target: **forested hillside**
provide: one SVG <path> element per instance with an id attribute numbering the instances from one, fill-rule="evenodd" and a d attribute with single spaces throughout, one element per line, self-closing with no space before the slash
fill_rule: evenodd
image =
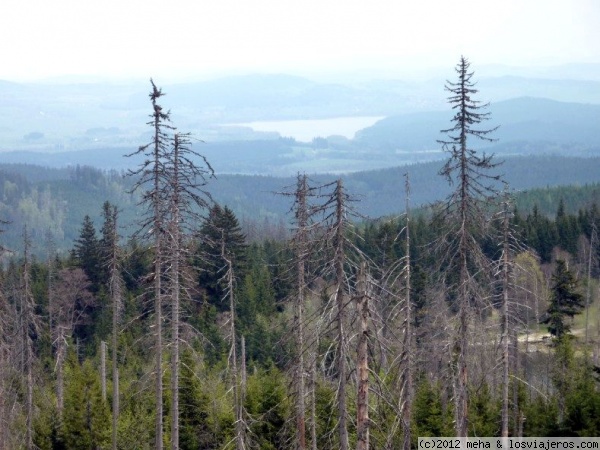
<path id="1" fill-rule="evenodd" d="M 0 449 L 199 449 L 323 449 L 416 448 L 418 436 L 597 436 L 600 432 L 600 319 L 598 294 L 600 271 L 598 159 L 543 156 L 500 159 L 477 151 L 477 140 L 490 142 L 496 132 L 485 105 L 472 99 L 477 93 L 467 59 L 460 58 L 455 82 L 447 82 L 449 107 L 457 107 L 441 133 L 445 161 L 342 176 L 249 177 L 220 175 L 187 134 L 175 128 L 161 89 L 151 82 L 147 141 L 137 149 L 134 169 L 126 174 L 80 166 L 49 171 L 31 166 L 2 166 L 0 218 L 4 220 L 4 261 L 0 276 Z"/>
<path id="2" fill-rule="evenodd" d="M 20 237 L 23 224 L 27 224 L 33 241 L 33 252 L 38 255 L 46 252 L 46 238 L 50 232 L 59 252 L 68 250 L 76 239 L 84 216 L 88 215 L 96 225 L 101 221 L 101 205 L 106 200 L 118 206 L 122 215 L 120 233 L 127 238 L 134 232 L 138 197 L 129 193 L 133 183 L 123 172 L 103 171 L 87 166 L 54 169 L 31 165 L 5 164 L 0 166 L 0 215 L 11 224 L 0 237 L 0 243 L 12 250 L 21 250 Z M 516 207 L 530 212 L 535 204 L 543 216 L 554 216 L 560 198 L 564 198 L 568 212 L 573 213 L 600 200 L 597 175 L 600 171 L 600 158 L 581 158 L 545 155 L 532 157 L 505 158 L 500 170 L 514 191 Z M 206 187 L 216 202 L 232 209 L 241 222 L 244 230 L 251 240 L 285 235 L 289 228 L 290 208 L 286 198 L 276 194 L 296 183 L 294 178 L 218 174 Z M 358 172 L 342 176 L 349 193 L 356 197 L 355 210 L 366 219 L 398 215 L 402 209 L 403 173 L 409 173 L 413 187 L 411 198 L 415 208 L 423 207 L 442 199 L 451 191 L 449 185 L 437 174 L 442 166 L 441 161 L 374 171 Z M 336 180 L 336 175 L 315 175 L 310 178 L 316 183 L 323 184 Z"/>

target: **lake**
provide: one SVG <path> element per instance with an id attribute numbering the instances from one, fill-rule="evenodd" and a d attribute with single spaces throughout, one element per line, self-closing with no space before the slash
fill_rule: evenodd
<path id="1" fill-rule="evenodd" d="M 291 120 L 273 121 L 259 121 L 243 123 L 227 124 L 230 126 L 237 126 L 248 127 L 260 132 L 277 132 L 283 137 L 292 137 L 298 141 L 305 142 L 310 142 L 315 137 L 327 137 L 333 135 L 337 135 L 352 139 L 357 131 L 371 126 L 378 121 L 384 118 L 383 116 L 360 116 L 356 117 L 340 117 L 324 119 Z"/>

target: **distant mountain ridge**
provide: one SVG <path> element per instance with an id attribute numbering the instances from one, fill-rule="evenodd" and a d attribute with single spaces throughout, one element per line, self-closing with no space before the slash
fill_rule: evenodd
<path id="1" fill-rule="evenodd" d="M 583 147 L 594 147 L 600 150 L 600 105 L 561 102 L 543 98 L 522 97 L 491 104 L 485 111 L 490 113 L 490 120 L 482 122 L 480 129 L 491 129 L 498 126 L 492 137 L 498 140 L 499 148 L 513 142 L 545 142 L 559 145 L 572 144 L 579 144 Z M 357 143 L 381 149 L 424 150 L 439 147 L 435 140 L 443 137 L 438 131 L 448 127 L 452 116 L 452 111 L 423 112 L 390 116 L 356 134 Z M 474 139 L 469 142 L 475 148 L 490 147 L 489 143 Z"/>
<path id="2" fill-rule="evenodd" d="M 171 110 L 175 124 L 182 131 L 191 132 L 200 138 L 211 142 L 256 139 L 261 134 L 252 134 L 251 130 L 227 131 L 220 125 L 261 120 L 310 119 L 356 116 L 386 116 L 427 111 L 443 111 L 446 106 L 443 78 L 415 80 L 391 79 L 352 81 L 320 82 L 297 76 L 281 74 L 262 74 L 219 78 L 213 80 L 164 85 L 155 80 L 165 93 L 164 108 Z M 147 118 L 150 111 L 147 94 L 150 85 L 125 83 L 96 83 L 22 83 L 0 82 L 0 151 L 27 149 L 48 152 L 113 147 L 136 146 L 144 142 Z M 592 76 L 598 70 L 597 77 L 589 79 L 553 79 L 536 76 L 534 71 L 530 77 L 522 76 L 523 71 L 512 71 L 521 75 L 505 75 L 509 70 L 500 71 L 501 75 L 494 75 L 494 70 L 486 70 L 478 83 L 481 99 L 493 103 L 526 95 L 570 102 L 600 104 L 600 68 L 590 67 L 585 71 Z"/>
<path id="3" fill-rule="evenodd" d="M 137 199 L 128 193 L 133 181 L 116 172 L 104 173 L 96 169 L 84 167 L 72 167 L 68 169 L 50 169 L 37 166 L 0 164 L 0 218 L 11 222 L 0 235 L 0 243 L 11 247 L 20 241 L 22 227 L 25 222 L 34 240 L 39 243 L 44 241 L 47 231 L 51 231 L 60 248 L 69 248 L 78 234 L 84 216 L 89 215 L 99 227 L 102 202 L 107 200 L 121 208 L 121 235 L 131 235 L 133 225 L 138 218 Z M 347 192 L 358 201 L 352 204 L 363 217 L 375 219 L 383 216 L 396 215 L 402 211 L 404 199 L 404 174 L 408 172 L 411 182 L 411 202 L 415 208 L 445 198 L 451 190 L 448 184 L 438 173 L 442 165 L 440 161 L 342 175 Z M 216 201 L 231 208 L 243 223 L 252 223 L 265 230 L 274 224 L 287 224 L 290 219 L 290 197 L 275 194 L 295 187 L 296 177 L 251 176 L 247 175 L 219 175 L 206 186 Z M 588 200 L 600 203 L 600 158 L 581 158 L 544 155 L 506 158 L 496 173 L 503 174 L 513 190 L 520 191 L 536 188 L 571 185 L 579 186 L 595 185 Z M 339 175 L 322 174 L 310 176 L 310 183 L 316 185 L 332 181 Z M 568 208 L 577 207 L 570 204 Z"/>
<path id="4" fill-rule="evenodd" d="M 206 156 L 218 173 L 286 176 L 301 172 L 314 173 L 347 173 L 438 160 L 445 157 L 437 140 L 444 136 L 439 131 L 449 126 L 452 110 L 410 113 L 390 116 L 358 132 L 353 140 L 333 136 L 319 138 L 307 144 L 273 134 L 254 139 L 213 141 L 209 139 L 195 145 L 196 150 Z M 490 104 L 491 120 L 481 124 L 482 128 L 500 127 L 491 135 L 498 141 L 490 142 L 470 140 L 470 146 L 503 156 L 551 154 L 577 156 L 600 156 L 600 105 L 558 102 L 553 100 L 527 97 L 522 97 Z M 87 137 L 100 139 L 95 146 L 82 151 L 30 152 L 5 152 L 0 155 L 2 162 L 38 164 L 55 167 L 87 165 L 107 170 L 125 170 L 139 164 L 139 159 L 122 157 L 151 139 L 149 135 L 140 136 L 128 146 L 107 146 L 102 143 L 103 138 L 119 132 L 114 129 L 101 127 L 87 131 Z"/>

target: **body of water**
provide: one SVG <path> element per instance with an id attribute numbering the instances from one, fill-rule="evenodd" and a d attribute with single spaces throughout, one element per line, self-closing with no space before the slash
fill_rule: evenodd
<path id="1" fill-rule="evenodd" d="M 298 141 L 305 142 L 309 142 L 316 137 L 326 137 L 334 135 L 343 136 L 349 139 L 354 138 L 355 133 L 360 130 L 371 126 L 385 117 L 379 116 L 361 116 L 357 117 L 342 117 L 323 119 L 289 120 L 275 121 L 260 121 L 243 123 L 227 124 L 231 126 L 239 126 L 252 128 L 253 130 L 263 132 L 277 132 L 283 137 L 292 137 Z"/>

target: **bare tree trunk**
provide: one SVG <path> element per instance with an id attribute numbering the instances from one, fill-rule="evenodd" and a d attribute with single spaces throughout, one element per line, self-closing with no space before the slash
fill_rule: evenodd
<path id="1" fill-rule="evenodd" d="M 413 321 L 412 293 L 411 278 L 411 257 L 410 224 L 410 186 L 408 174 L 406 174 L 405 188 L 406 194 L 406 202 L 405 206 L 406 222 L 405 233 L 406 237 L 405 250 L 405 278 L 406 300 L 405 311 L 403 353 L 401 360 L 404 365 L 402 380 L 401 399 L 401 405 L 403 436 L 403 450 L 410 450 L 412 438 L 411 427 L 412 418 L 413 386 L 413 331 L 412 327 Z"/>
<path id="2" fill-rule="evenodd" d="M 349 450 L 349 445 L 347 422 L 346 387 L 347 372 L 346 359 L 346 334 L 345 327 L 346 321 L 345 298 L 344 286 L 345 280 L 344 272 L 345 252 L 344 243 L 345 239 L 344 234 L 344 223 L 345 205 L 342 182 L 339 178 L 336 185 L 335 197 L 336 199 L 336 217 L 334 251 L 335 251 L 334 264 L 336 286 L 337 324 L 337 341 L 338 345 L 337 358 L 338 380 L 337 400 L 338 404 L 338 427 L 340 443 L 340 450 Z"/>
<path id="3" fill-rule="evenodd" d="M 296 201 L 297 205 L 296 216 L 298 223 L 298 229 L 296 233 L 296 255 L 297 277 L 297 293 L 294 305 L 294 327 L 296 346 L 296 362 L 294 370 L 296 430 L 296 449 L 301 450 L 306 450 L 305 399 L 305 379 L 304 356 L 305 349 L 304 340 L 304 309 L 306 285 L 305 275 L 306 261 L 308 255 L 307 240 L 307 225 L 308 221 L 307 200 L 307 175 L 298 176 L 298 188 L 296 192 Z"/>
<path id="4" fill-rule="evenodd" d="M 592 231 L 590 239 L 588 255 L 587 282 L 586 299 L 586 303 L 585 307 L 586 311 L 585 318 L 585 345 L 587 350 L 589 339 L 589 310 L 591 294 L 591 274 L 592 258 L 594 238 L 596 237 L 596 228 L 595 221 L 592 225 Z"/>
<path id="5" fill-rule="evenodd" d="M 221 245 L 221 256 L 225 263 L 227 270 L 225 275 L 227 288 L 226 289 L 229 300 L 230 312 L 230 334 L 231 344 L 230 357 L 234 402 L 236 450 L 245 450 L 246 447 L 245 424 L 243 417 L 243 408 L 237 360 L 236 327 L 235 324 L 236 309 L 234 286 L 234 273 L 233 262 L 226 253 L 224 232 L 222 230 Z"/>
<path id="6" fill-rule="evenodd" d="M 111 291 L 113 311 L 112 324 L 112 381 L 113 385 L 112 400 L 112 449 L 117 450 L 117 430 L 120 406 L 119 403 L 119 384 L 118 361 L 118 335 L 119 313 L 121 302 L 121 282 L 117 262 L 116 255 L 113 251 L 113 262 L 111 265 Z M 115 218 L 115 234 L 116 232 L 116 216 Z M 114 244 L 116 251 L 116 238 Z"/>
<path id="7" fill-rule="evenodd" d="M 179 318 L 180 314 L 179 289 L 179 252 L 178 250 L 172 266 L 174 280 L 172 303 L 172 341 L 171 382 L 172 397 L 171 402 L 171 446 L 172 450 L 177 450 L 179 447 L 179 358 Z M 179 246 L 176 242 L 175 246 Z"/>
<path id="8" fill-rule="evenodd" d="M 346 324 L 346 314 L 344 286 L 345 279 L 344 272 L 344 261 L 345 257 L 344 242 L 344 217 L 345 209 L 342 180 L 338 179 L 336 186 L 335 196 L 336 200 L 335 249 L 334 264 L 336 288 L 335 294 L 337 309 L 337 341 L 338 345 L 337 358 L 338 382 L 337 396 L 338 408 L 338 430 L 340 438 L 340 450 L 348 450 L 350 445 L 348 439 L 348 424 L 346 400 L 346 380 L 347 376 L 346 363 L 346 331 L 344 328 Z"/>
<path id="9" fill-rule="evenodd" d="M 502 383 L 502 410 L 501 419 L 502 423 L 501 430 L 501 437 L 508 437 L 509 431 L 509 372 L 510 368 L 509 353 L 509 295 L 508 291 L 509 287 L 509 261 L 508 218 L 507 210 L 505 211 L 503 221 L 503 230 L 504 236 L 502 261 L 502 316 L 502 345 L 503 378 Z"/>
<path id="10" fill-rule="evenodd" d="M 247 389 L 247 378 L 246 355 L 246 351 L 245 338 L 242 334 L 240 345 L 241 349 L 240 362 L 240 401 L 240 406 L 242 422 L 244 430 L 244 448 L 246 448 L 246 438 L 245 434 L 246 430 L 246 423 L 244 419 L 244 405 L 246 397 Z"/>
<path id="11" fill-rule="evenodd" d="M 65 345 L 66 346 L 64 333 L 64 329 L 59 323 L 58 328 L 58 337 L 56 358 L 57 386 L 56 385 L 57 393 L 57 407 L 60 419 L 62 418 L 64 407 L 64 372 L 63 372 L 66 353 Z"/>
<path id="12" fill-rule="evenodd" d="M 117 432 L 119 413 L 119 377 L 117 363 L 113 360 L 113 372 L 112 376 L 113 382 L 112 409 L 112 450 L 117 450 L 118 438 Z"/>
<path id="13" fill-rule="evenodd" d="M 181 247 L 180 222 L 180 200 L 179 195 L 180 191 L 179 180 L 180 175 L 179 168 L 179 136 L 175 133 L 174 140 L 173 174 L 171 182 L 173 183 L 173 192 L 171 201 L 172 205 L 171 230 L 171 242 L 172 248 L 169 250 L 172 256 L 171 267 L 171 275 L 170 279 L 171 285 L 172 315 L 171 319 L 172 331 L 171 388 L 171 450 L 178 450 L 179 446 L 179 377 L 180 355 L 179 338 L 180 316 L 180 269 Z"/>
<path id="14" fill-rule="evenodd" d="M 22 325 L 22 339 L 23 345 L 26 382 L 26 430 L 25 445 L 27 450 L 33 450 L 33 382 L 33 345 L 30 334 L 30 330 L 35 328 L 34 308 L 35 308 L 33 295 L 31 290 L 29 249 L 31 245 L 26 227 L 23 232 L 24 248 L 23 281 L 23 286 L 21 311 L 22 317 L 21 321 Z"/>
<path id="15" fill-rule="evenodd" d="M 456 362 L 455 387 L 455 431 L 457 437 L 467 437 L 468 428 L 468 395 L 467 391 L 468 381 L 467 354 L 468 340 L 469 319 L 468 308 L 468 296 L 466 266 L 466 258 L 465 256 L 460 276 L 460 291 L 459 322 L 455 353 Z"/>
<path id="16" fill-rule="evenodd" d="M 163 347 L 162 340 L 162 298 L 161 273 L 162 269 L 161 258 L 161 241 L 158 230 L 156 230 L 155 246 L 156 256 L 155 254 L 154 281 L 155 307 L 155 331 L 156 343 L 155 366 L 156 375 L 155 386 L 156 417 L 155 422 L 155 449 L 162 450 L 163 446 L 163 397 L 162 374 L 162 351 Z"/>
<path id="17" fill-rule="evenodd" d="M 358 382 L 357 407 L 357 450 L 369 450 L 369 375 L 368 352 L 369 324 L 369 299 L 366 263 L 362 262 L 357 279 L 357 308 L 359 315 L 360 323 L 360 327 L 358 339 L 357 360 Z"/>
<path id="18" fill-rule="evenodd" d="M 105 403 L 107 398 L 106 375 L 106 342 L 101 340 L 101 388 L 102 399 Z"/>
<path id="19" fill-rule="evenodd" d="M 311 450 L 317 450 L 317 425 L 316 402 L 317 367 L 317 353 L 319 345 L 319 338 L 317 333 L 315 347 L 311 353 L 310 370 L 311 377 L 310 382 L 310 411 L 311 419 L 310 417 L 311 445 Z"/>

